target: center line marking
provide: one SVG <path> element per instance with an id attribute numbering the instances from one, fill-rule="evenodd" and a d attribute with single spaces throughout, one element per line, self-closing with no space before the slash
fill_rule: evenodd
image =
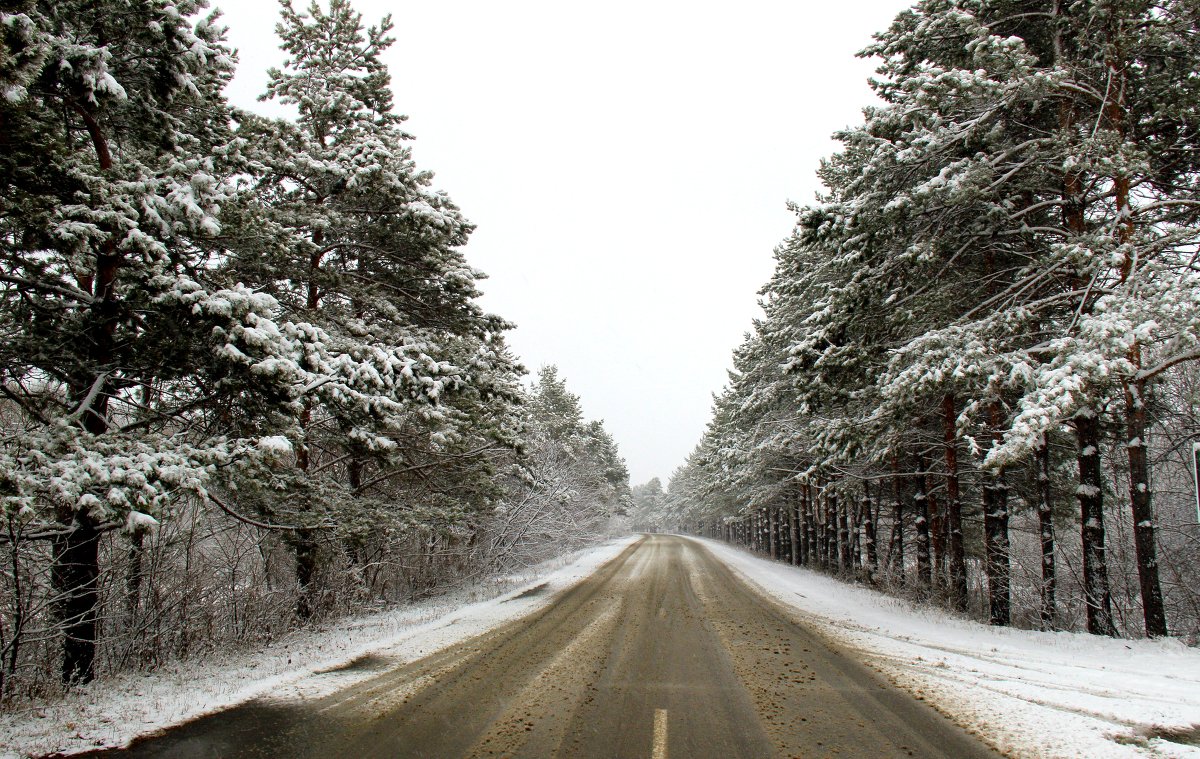
<path id="1" fill-rule="evenodd" d="M 654 719 L 652 759 L 667 759 L 667 718 L 668 714 L 666 709 L 656 709 Z"/>

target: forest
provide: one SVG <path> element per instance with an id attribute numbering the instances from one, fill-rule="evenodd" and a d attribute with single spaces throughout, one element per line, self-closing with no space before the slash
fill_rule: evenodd
<path id="1" fill-rule="evenodd" d="M 790 206 L 795 222 L 759 295 L 762 312 L 740 345 L 698 445 L 665 485 L 657 478 L 633 488 L 615 440 L 550 364 L 531 376 L 507 341 L 514 324 L 480 305 L 484 275 L 467 261 L 473 224 L 416 158 L 383 56 L 396 39 L 390 16 L 370 25 L 348 0 L 281 1 L 277 33 L 287 60 L 271 70 L 259 99 L 292 115 L 269 116 L 231 105 L 226 95 L 238 58 L 205 0 L 2 0 L 0 17 L 0 710 L 20 710 L 96 680 L 272 643 L 290 632 L 435 596 L 593 544 L 617 531 L 672 531 L 707 536 L 991 625 L 1200 642 L 1200 371 L 1200 6 L 1193 0 L 919 0 L 859 54 L 879 66 L 860 120 L 837 133 L 838 149 L 820 165 L 821 195 Z"/>
<path id="2" fill-rule="evenodd" d="M 903 13 L 860 54 L 879 63 L 871 85 L 879 101 L 865 108 L 862 121 L 836 134 L 841 147 L 819 169 L 824 191 L 812 205 L 795 205 L 795 231 L 777 247 L 775 273 L 760 292 L 764 314 L 734 353 L 729 378 L 702 439 L 666 488 L 639 486 L 636 519 L 642 527 L 685 530 L 736 541 L 776 558 L 824 570 L 1000 625 L 1130 636 L 1200 638 L 1200 539 L 1194 466 L 1200 423 L 1200 11 L 1195 2 L 968 0 L 924 0 Z"/>
<path id="3" fill-rule="evenodd" d="M 260 97 L 292 108 L 295 118 L 270 118 L 231 107 L 223 92 L 236 66 L 222 26 L 200 0 L 17 0 L 0 4 L 0 316 L 0 702 L 7 707 L 105 676 L 271 640 L 292 629 L 341 615 L 419 599 L 479 577 L 530 564 L 597 539 L 630 499 L 626 468 L 602 422 L 588 420 L 555 367 L 545 367 L 531 384 L 504 338 L 512 325 L 478 305 L 480 274 L 463 256 L 473 225 L 415 161 L 381 56 L 393 42 L 391 19 L 369 27 L 346 0 L 298 9 L 285 0 L 277 29 L 287 58 Z"/>

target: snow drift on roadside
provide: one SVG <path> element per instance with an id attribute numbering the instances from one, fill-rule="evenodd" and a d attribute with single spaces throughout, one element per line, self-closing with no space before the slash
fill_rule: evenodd
<path id="1" fill-rule="evenodd" d="M 191 660 L 144 675 L 126 674 L 76 689 L 62 700 L 42 708 L 0 716 L 0 756 L 41 755 L 56 752 L 67 753 L 127 745 L 134 737 L 179 724 L 268 693 L 274 698 L 316 698 L 378 674 L 377 670 L 338 669 L 368 653 L 398 664 L 420 658 L 529 613 L 546 604 L 556 593 L 588 576 L 638 538 L 632 535 L 541 564 L 519 573 L 424 602 L 381 613 L 338 620 L 321 629 L 294 632 L 267 647 L 210 662 Z"/>
<path id="2" fill-rule="evenodd" d="M 1200 757 L 1200 653 L 1175 640 L 1117 640 L 1078 633 L 1031 631 L 992 627 L 855 586 L 800 568 L 765 560 L 715 541 L 700 540 L 718 557 L 767 595 L 800 612 L 823 633 L 863 655 L 864 659 L 901 687 L 922 698 L 1011 757 L 1084 757 L 1091 759 L 1142 757 Z"/>

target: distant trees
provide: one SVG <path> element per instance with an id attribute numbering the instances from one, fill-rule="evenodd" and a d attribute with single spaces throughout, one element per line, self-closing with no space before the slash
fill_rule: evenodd
<path id="1" fill-rule="evenodd" d="M 569 391 L 554 365 L 542 368 L 525 404 L 524 457 L 509 464 L 504 499 L 485 523 L 481 532 L 488 542 L 484 555 L 490 566 L 505 567 L 542 558 L 548 554 L 574 548 L 604 533 L 615 518 L 625 515 L 633 504 L 626 467 L 602 422 L 585 420 L 578 397 Z"/>
<path id="2" fill-rule="evenodd" d="M 734 357 L 735 373 L 699 451 L 671 484 L 669 501 L 678 517 L 710 511 L 714 492 L 736 507 L 719 513 L 726 519 L 762 521 L 751 529 L 768 551 L 783 536 L 775 510 L 786 512 L 815 533 L 815 562 L 844 569 L 859 540 L 874 546 L 880 523 L 892 523 L 884 576 L 969 610 L 971 568 L 977 566 L 986 587 L 985 617 L 1000 625 L 1013 618 L 1013 513 L 1036 517 L 1038 621 L 1053 626 L 1064 599 L 1055 557 L 1065 549 L 1054 525 L 1068 520 L 1063 493 L 1077 496 L 1081 573 L 1080 598 L 1090 632 L 1115 634 L 1107 523 L 1116 517 L 1103 495 L 1125 491 L 1143 631 L 1151 636 L 1168 634 L 1155 528 L 1170 500 L 1152 508 L 1151 460 L 1157 458 L 1165 482 L 1180 465 L 1178 442 L 1196 433 L 1194 400 L 1180 408 L 1156 403 L 1154 387 L 1193 365 L 1200 336 L 1196 258 L 1198 83 L 1190 73 L 1200 61 L 1194 7 L 1186 3 L 1032 3 L 980 0 L 927 0 L 902 13 L 865 53 L 883 60 L 874 86 L 884 104 L 866 109 L 864 123 L 838 134 L 844 146 L 819 172 L 829 191 L 817 205 L 797 209 L 796 233 L 777 250 L 777 272 L 764 291 L 765 319 Z M 1076 483 L 1067 481 L 1067 434 L 1075 439 Z"/>
<path id="3" fill-rule="evenodd" d="M 665 504 L 664 500 L 665 494 L 659 477 L 655 477 L 645 483 L 632 487 L 632 499 L 633 503 L 630 513 L 631 522 L 634 530 L 640 532 L 652 532 L 658 529 L 657 521 Z"/>
<path id="4" fill-rule="evenodd" d="M 214 17 L 198 18 L 200 0 L 146 0 L 136 3 L 27 0 L 0 9 L 0 301 L 0 490 L 5 570 L 0 585 L 0 700 L 37 690 L 55 666 L 63 683 L 87 682 L 103 667 L 146 666 L 216 638 L 255 639 L 317 615 L 414 597 L 491 567 L 578 543 L 628 500 L 628 475 L 602 424 L 551 415 L 547 395 L 569 396 L 551 371 L 530 394 L 520 385 L 521 368 L 504 343 L 508 323 L 477 305 L 479 273 L 462 256 L 472 226 L 413 160 L 380 55 L 391 44 L 389 19 L 369 28 L 345 0 L 298 10 L 285 0 L 279 30 L 288 62 L 271 73 L 266 95 L 296 108 L 296 119 L 270 119 L 230 108 L 221 91 L 235 64 Z M 564 524 L 514 532 L 500 525 L 532 491 L 553 504 Z"/>

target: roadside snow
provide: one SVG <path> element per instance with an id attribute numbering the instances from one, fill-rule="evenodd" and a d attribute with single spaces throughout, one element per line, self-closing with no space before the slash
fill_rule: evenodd
<path id="1" fill-rule="evenodd" d="M 897 685 L 918 696 L 1010 757 L 1084 757 L 1091 759 L 1143 757 L 1200 758 L 1200 652 L 1174 640 L 1116 640 L 1078 633 L 1054 633 L 991 627 L 855 586 L 800 568 L 765 560 L 715 541 L 698 539 L 719 558 L 768 596 L 797 611 L 825 635 L 854 650 Z"/>
<path id="2" fill-rule="evenodd" d="M 50 753 L 76 753 L 102 747 L 124 747 L 135 737 L 179 724 L 269 693 L 274 698 L 317 698 L 378 674 L 379 669 L 346 666 L 366 656 L 395 664 L 416 660 L 541 608 L 558 592 L 582 580 L 638 538 L 631 535 L 561 557 L 512 575 L 423 602 L 376 614 L 339 620 L 320 630 L 297 631 L 267 647 L 208 662 L 188 661 L 144 675 L 127 674 L 77 689 L 56 703 L 34 710 L 0 716 L 0 757 L 40 756 Z"/>

